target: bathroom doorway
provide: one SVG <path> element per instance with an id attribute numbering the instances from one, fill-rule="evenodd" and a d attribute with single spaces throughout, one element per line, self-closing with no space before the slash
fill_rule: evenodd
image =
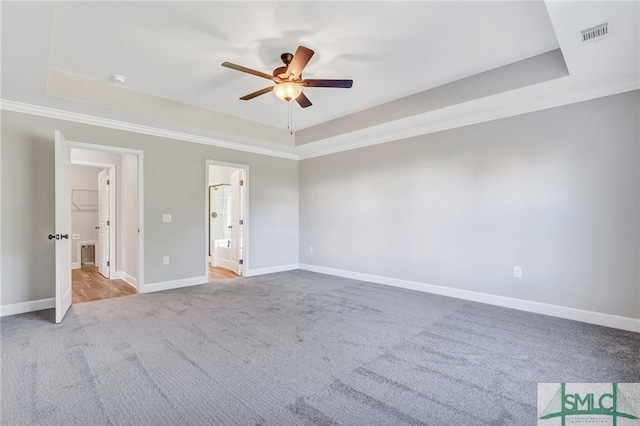
<path id="1" fill-rule="evenodd" d="M 246 259 L 246 232 L 247 228 L 246 219 L 246 203 L 247 171 L 246 166 L 208 161 L 207 166 L 207 274 L 210 282 L 237 277 L 243 275 Z"/>

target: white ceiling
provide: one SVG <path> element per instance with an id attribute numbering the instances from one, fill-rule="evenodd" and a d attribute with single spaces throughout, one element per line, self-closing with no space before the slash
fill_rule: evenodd
<path id="1" fill-rule="evenodd" d="M 267 73 L 282 65 L 279 57 L 282 52 L 293 52 L 301 44 L 316 51 L 304 73 L 305 78 L 353 78 L 353 89 L 305 88 L 313 107 L 304 109 L 292 104 L 294 130 L 301 130 L 375 107 L 420 92 L 560 48 L 569 70 L 570 76 L 459 105 L 386 124 L 377 131 L 412 127 L 505 108 L 538 109 L 554 98 L 560 103 L 638 88 L 638 2 L 546 2 L 540 1 L 460 2 L 155 2 L 2 2 L 2 105 L 13 102 L 57 109 L 252 144 L 260 142 L 238 135 L 228 134 L 146 112 L 116 110 L 100 98 L 47 95 L 47 78 L 50 68 L 86 80 L 109 84 L 112 73 L 125 75 L 128 81 L 117 89 L 131 91 L 130 96 L 149 95 L 284 130 L 287 123 L 287 104 L 269 93 L 247 102 L 237 98 L 273 84 L 267 80 L 219 66 L 225 60 Z M 611 22 L 612 35 L 597 44 L 581 45 L 577 40 L 577 32 L 606 20 Z M 360 134 L 366 137 L 367 129 L 361 129 Z M 357 140 L 358 132 L 348 137 Z M 597 95 L 585 94 L 595 90 Z"/>

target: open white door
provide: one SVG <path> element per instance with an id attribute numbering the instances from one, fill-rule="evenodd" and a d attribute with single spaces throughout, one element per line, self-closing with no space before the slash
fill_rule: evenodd
<path id="1" fill-rule="evenodd" d="M 98 255 L 97 264 L 99 273 L 106 278 L 110 278 L 110 189 L 110 170 L 105 168 L 98 174 L 98 219 L 99 223 L 98 240 Z"/>
<path id="2" fill-rule="evenodd" d="M 233 272 L 242 276 L 242 264 L 243 266 L 242 253 L 243 242 L 242 233 L 242 227 L 244 223 L 244 209 L 243 205 L 244 195 L 245 169 L 238 169 L 231 174 L 231 204 L 230 208 L 231 248 L 231 264 Z"/>
<path id="3" fill-rule="evenodd" d="M 71 279 L 71 244 L 69 237 L 71 230 L 71 150 L 70 145 L 59 130 L 55 132 L 55 235 L 49 235 L 50 239 L 55 240 L 56 278 L 56 323 L 60 323 L 70 307 L 72 302 Z"/>

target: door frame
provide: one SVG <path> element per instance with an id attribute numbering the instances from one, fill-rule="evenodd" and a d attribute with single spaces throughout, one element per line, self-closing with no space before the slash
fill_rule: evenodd
<path id="1" fill-rule="evenodd" d="M 69 141 L 71 149 L 77 149 L 115 154 L 123 154 L 136 156 L 137 160 L 137 213 L 138 236 L 137 259 L 137 269 L 136 286 L 139 293 L 143 293 L 144 282 L 144 170 L 143 166 L 144 160 L 144 154 L 142 150 L 133 149 L 113 146 L 93 144 L 84 142 Z M 110 205 L 111 213 L 115 224 L 115 202 Z M 115 266 L 115 254 L 111 254 L 112 266 Z M 81 160 L 71 162 L 73 164 L 83 165 Z M 111 185 L 110 191 L 115 192 L 116 185 Z M 109 251 L 115 253 L 115 244 Z M 112 226 L 110 232 L 115 232 L 116 227 Z M 111 242 L 116 241 L 110 235 Z M 115 169 L 115 165 L 113 165 L 112 173 Z"/>
<path id="2" fill-rule="evenodd" d="M 209 232 L 209 184 L 210 166 L 215 166 L 239 169 L 245 170 L 245 178 L 243 196 L 241 201 L 244 215 L 243 219 L 243 224 L 241 229 L 242 249 L 242 261 L 241 276 L 246 276 L 249 269 L 250 260 L 249 255 L 249 235 L 250 227 L 249 214 L 250 210 L 249 199 L 249 184 L 250 180 L 249 171 L 249 166 L 244 164 L 233 163 L 207 159 L 205 162 L 205 182 L 204 186 L 205 202 L 205 211 L 204 215 L 205 221 L 204 246 L 203 250 L 204 258 L 204 276 L 209 277 L 209 241 L 210 237 Z"/>
<path id="3" fill-rule="evenodd" d="M 96 168 L 109 169 L 109 178 L 111 182 L 109 186 L 109 201 L 110 205 L 109 210 L 109 218 L 110 222 L 109 229 L 109 258 L 110 262 L 109 273 L 109 279 L 114 279 L 113 272 L 115 268 L 116 250 L 116 222 L 117 224 L 115 204 L 116 206 L 116 187 L 117 183 L 116 166 L 115 164 L 90 161 L 80 160 L 72 160 L 71 165 L 87 166 Z M 96 260 L 98 257 L 98 253 L 99 249 L 96 245 Z M 71 149 L 79 149 L 72 145 Z"/>

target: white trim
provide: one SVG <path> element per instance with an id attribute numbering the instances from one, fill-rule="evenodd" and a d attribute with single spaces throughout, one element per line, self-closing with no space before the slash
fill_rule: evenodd
<path id="1" fill-rule="evenodd" d="M 47 299 L 43 299 L 0 306 L 0 316 L 6 316 L 19 314 L 42 310 L 55 308 L 55 298 L 49 298 Z"/>
<path id="2" fill-rule="evenodd" d="M 434 123 L 429 123 L 428 112 L 425 117 L 422 121 L 429 124 L 423 124 L 417 123 L 398 130 L 391 130 L 385 133 L 385 125 L 380 125 L 378 131 L 375 136 L 361 136 L 360 130 L 299 146 L 298 159 L 303 160 L 361 148 L 456 128 L 467 126 L 558 107 L 622 93 L 638 89 L 640 85 L 637 79 L 631 80 L 561 95 L 555 98 L 536 103 L 530 103 L 517 107 L 509 106 L 480 113 L 468 115 Z M 313 144 L 321 143 L 325 144 L 329 142 L 330 146 L 313 148 Z M 412 121 L 418 119 L 413 116 Z"/>
<path id="3" fill-rule="evenodd" d="M 138 290 L 144 283 L 144 152 L 141 150 L 116 146 L 101 145 L 83 142 L 69 141 L 72 149 L 78 149 L 124 155 L 132 155 L 137 157 L 137 191 L 138 195 L 137 200 L 138 216 L 137 220 L 138 234 L 138 254 L 137 259 L 138 277 L 136 282 Z M 71 164 L 86 165 L 98 165 L 108 167 L 104 163 L 83 161 L 81 160 L 74 160 Z M 114 253 L 113 260 L 113 269 L 117 267 Z M 115 209 L 116 194 L 112 204 L 113 208 Z M 114 237 L 115 239 L 115 226 L 113 226 Z M 115 192 L 115 183 L 112 188 Z"/>
<path id="4" fill-rule="evenodd" d="M 137 249 L 138 253 L 136 285 L 139 292 L 144 283 L 144 257 L 145 253 L 144 240 L 144 165 L 144 151 L 138 151 L 137 160 L 138 200 L 138 219 L 137 217 L 138 234 Z"/>
<path id="5" fill-rule="evenodd" d="M 114 274 L 114 278 L 112 279 L 119 279 L 124 281 L 128 284 L 133 287 L 137 290 L 138 289 L 137 285 L 137 281 L 136 278 L 130 275 L 123 271 L 116 271 Z"/>
<path id="6" fill-rule="evenodd" d="M 72 148 L 77 149 L 100 152 L 104 152 L 116 154 L 141 155 L 143 151 L 136 149 L 122 147 L 116 146 L 104 145 L 100 145 L 92 143 L 69 141 L 73 143 Z M 103 163 L 90 161 L 78 160 L 73 160 L 74 164 L 85 165 L 98 165 L 101 167 L 109 167 L 112 163 Z"/>
<path id="7" fill-rule="evenodd" d="M 236 142 L 227 141 L 154 127 L 131 123 L 94 116 L 23 103 L 4 99 L 0 99 L 0 109 L 22 113 L 74 122 L 125 131 L 196 143 L 251 153 L 296 160 L 298 156 L 294 153 L 259 147 Z"/>
<path id="8" fill-rule="evenodd" d="M 84 166 L 98 168 L 108 168 L 115 167 L 115 164 L 111 163 L 105 163 L 92 161 L 80 160 L 74 160 L 72 159 L 70 164 L 75 165 Z M 79 148 L 72 148 L 75 149 L 81 149 Z M 82 150 L 87 150 L 83 148 L 82 148 Z M 93 150 L 91 151 L 95 151 L 97 150 Z"/>
<path id="9" fill-rule="evenodd" d="M 143 285 L 140 289 L 140 293 L 147 293 L 167 290 L 196 285 L 207 284 L 208 282 L 208 276 L 200 276 L 198 277 L 193 277 L 184 279 L 174 280 L 162 282 L 152 283 Z"/>
<path id="10" fill-rule="evenodd" d="M 375 126 L 378 130 L 375 136 L 364 136 L 363 133 L 372 128 L 358 130 L 326 139 L 312 142 L 296 147 L 286 146 L 287 151 L 275 149 L 257 147 L 239 142 L 233 142 L 120 121 L 7 100 L 0 98 L 0 109 L 92 125 L 143 134 L 196 143 L 258 154 L 294 160 L 302 160 L 337 153 L 412 137 L 534 112 L 627 92 L 640 88 L 637 77 L 609 84 L 562 94 L 554 98 L 538 102 L 534 101 L 518 107 L 508 106 L 486 112 L 459 117 L 434 123 L 429 117 L 430 112 L 423 114 L 424 118 L 412 116 L 410 124 L 398 130 L 391 129 L 384 131 L 391 126 L 397 126 L 398 121 Z M 313 146 L 320 143 L 325 146 L 315 148 Z"/>
<path id="11" fill-rule="evenodd" d="M 357 272 L 343 270 L 308 264 L 290 264 L 284 265 L 247 270 L 246 277 L 282 272 L 299 269 L 314 272 L 408 289 L 508 308 L 589 323 L 635 332 L 640 332 L 640 319 L 627 317 L 525 300 L 429 284 Z M 0 316 L 13 315 L 55 307 L 55 299 L 51 298 L 0 306 Z M 203 284 L 207 284 L 208 276 L 202 276 L 170 281 L 148 284 L 141 289 L 139 293 L 147 293 Z M 121 271 L 116 274 L 127 275 Z"/>
<path id="12" fill-rule="evenodd" d="M 550 304 L 483 293 L 467 290 L 447 287 L 375 275 L 343 270 L 308 264 L 299 264 L 300 269 L 319 273 L 403 288 L 466 300 L 530 312 L 610 327 L 629 331 L 640 332 L 640 319 L 638 319 Z"/>
<path id="13" fill-rule="evenodd" d="M 300 269 L 300 265 L 296 263 L 294 264 L 290 264 L 267 267 L 252 269 L 247 269 L 245 275 L 247 277 L 256 276 L 275 273 L 288 271 Z"/>
<path id="14" fill-rule="evenodd" d="M 78 262 L 72 262 L 71 265 L 71 269 L 79 269 L 81 268 L 81 264 Z"/>
<path id="15" fill-rule="evenodd" d="M 116 189 L 119 177 L 117 175 L 116 166 L 115 164 L 110 167 L 109 176 L 109 221 L 109 264 L 108 262 L 109 278 L 115 272 L 118 265 L 116 254 L 116 247 L 119 247 L 120 242 L 118 237 L 116 234 L 116 230 L 118 226 L 118 216 L 116 213 L 117 198 Z"/>

